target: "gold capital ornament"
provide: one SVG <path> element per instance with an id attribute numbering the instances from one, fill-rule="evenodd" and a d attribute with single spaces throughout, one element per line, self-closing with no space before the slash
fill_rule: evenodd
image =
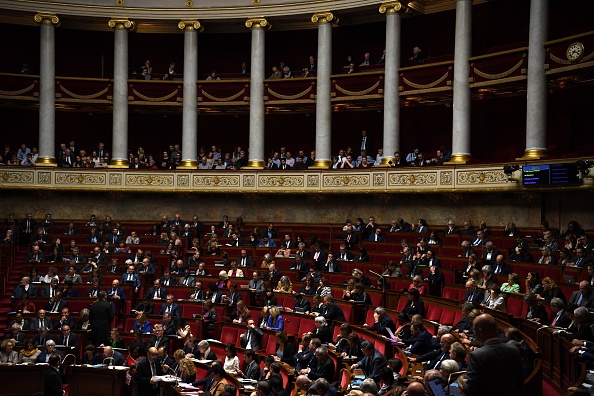
<path id="1" fill-rule="evenodd" d="M 272 27 L 270 23 L 263 17 L 255 17 L 253 18 L 248 18 L 245 23 L 245 27 L 252 29 L 269 29 Z"/>
<path id="2" fill-rule="evenodd" d="M 123 18 L 121 19 L 110 19 L 108 22 L 108 26 L 114 29 L 121 29 L 134 30 L 135 28 L 135 22 L 128 19 Z"/>
<path id="3" fill-rule="evenodd" d="M 178 28 L 185 31 L 190 31 L 195 30 L 199 32 L 203 32 L 204 28 L 200 23 L 198 20 L 181 20 L 178 24 Z"/>
<path id="4" fill-rule="evenodd" d="M 311 20 L 314 23 L 322 24 L 325 23 L 330 23 L 334 25 L 338 24 L 339 20 L 332 12 L 326 11 L 328 12 L 317 12 L 312 15 Z"/>
<path id="5" fill-rule="evenodd" d="M 34 20 L 38 23 L 43 24 L 58 26 L 60 25 L 60 21 L 58 16 L 56 14 L 50 13 L 39 13 L 34 16 Z"/>
<path id="6" fill-rule="evenodd" d="M 410 11 L 408 7 L 404 5 L 399 1 L 391 1 L 389 2 L 385 2 L 380 5 L 379 10 L 380 13 L 385 14 L 383 13 L 389 14 L 401 12 L 402 13 L 407 13 Z"/>

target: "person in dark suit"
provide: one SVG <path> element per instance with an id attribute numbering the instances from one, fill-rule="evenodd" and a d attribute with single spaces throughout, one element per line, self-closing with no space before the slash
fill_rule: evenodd
<path id="1" fill-rule="evenodd" d="M 154 286 L 150 288 L 146 294 L 149 298 L 154 299 L 162 299 L 166 298 L 167 294 L 166 288 L 162 287 L 160 281 L 160 279 L 155 279 L 153 283 Z"/>
<path id="2" fill-rule="evenodd" d="M 305 333 L 312 338 L 316 338 L 320 340 L 322 344 L 327 344 L 332 342 L 333 332 L 333 327 L 329 325 L 324 317 L 320 316 L 315 318 L 315 327 L 314 331 L 310 333 Z"/>
<path id="3" fill-rule="evenodd" d="M 154 333 L 151 337 L 149 341 L 149 346 L 157 349 L 162 347 L 169 351 L 170 342 L 169 338 L 164 335 L 164 329 L 162 324 L 158 323 L 153 326 L 153 331 Z"/>
<path id="4" fill-rule="evenodd" d="M 459 235 L 460 233 L 459 229 L 455 226 L 455 224 L 453 220 L 449 220 L 448 223 L 447 227 L 444 231 L 444 234 L 447 235 Z"/>
<path id="5" fill-rule="evenodd" d="M 14 340 L 15 346 L 23 347 L 25 343 L 26 339 L 26 334 L 22 332 L 21 333 L 22 328 L 20 324 L 14 322 L 11 326 L 11 332 L 7 332 L 6 336 L 5 334 L 5 339 L 10 339 Z"/>
<path id="6" fill-rule="evenodd" d="M 594 335 L 591 330 L 591 326 L 593 322 L 590 320 L 589 315 L 588 309 L 584 307 L 576 307 L 573 313 L 574 315 L 574 321 L 573 325 L 569 327 L 567 331 L 560 334 L 569 341 L 577 341 L 579 346 L 579 341 L 587 341 L 594 342 Z M 554 334 L 558 333 L 558 331 L 555 331 Z"/>
<path id="7" fill-rule="evenodd" d="M 492 265 L 495 263 L 497 256 L 501 254 L 501 252 L 496 248 L 494 246 L 493 242 L 489 241 L 484 244 L 486 245 L 485 246 L 483 252 L 483 265 Z"/>
<path id="8" fill-rule="evenodd" d="M 24 247 L 29 245 L 35 230 L 36 222 L 33 218 L 31 213 L 27 213 L 25 219 L 21 222 L 19 226 L 20 234 L 20 245 Z"/>
<path id="9" fill-rule="evenodd" d="M 91 304 L 89 320 L 91 324 L 91 335 L 94 345 L 106 344 L 108 342 L 111 323 L 113 316 L 112 305 L 106 301 L 107 294 L 104 290 L 98 293 L 98 300 Z"/>
<path id="10" fill-rule="evenodd" d="M 114 351 L 111 346 L 104 346 L 103 353 L 100 357 L 101 364 L 107 361 L 108 366 L 124 366 L 125 359 L 123 355 L 118 351 Z"/>
<path id="11" fill-rule="evenodd" d="M 299 274 L 297 279 L 301 279 L 303 278 L 307 275 L 309 271 L 309 267 L 306 261 L 300 255 L 296 255 L 295 258 L 294 262 L 290 265 L 289 269 L 292 270 L 297 270 Z"/>
<path id="12" fill-rule="evenodd" d="M 53 328 L 53 324 L 50 318 L 46 316 L 46 312 L 44 309 L 40 309 L 37 313 L 37 317 L 32 319 L 29 323 L 29 327 L 28 330 L 32 330 L 36 331 L 43 327 L 47 329 L 49 329 Z"/>
<path id="13" fill-rule="evenodd" d="M 244 371 L 240 370 L 236 373 L 242 378 L 245 379 L 258 380 L 260 373 L 260 369 L 258 363 L 254 359 L 255 354 L 253 350 L 248 349 L 244 353 L 244 360 L 246 364 Z"/>
<path id="14" fill-rule="evenodd" d="M 62 330 L 63 325 L 66 325 L 70 327 L 74 327 L 74 319 L 70 316 L 69 311 L 70 310 L 66 307 L 61 310 L 61 315 L 58 320 L 54 323 L 54 325 L 53 329 L 56 330 Z"/>
<path id="15" fill-rule="evenodd" d="M 548 314 L 543 304 L 537 301 L 537 296 L 534 294 L 529 292 L 524 295 L 524 300 L 528 308 L 526 316 L 527 320 L 535 321 L 545 325 L 549 322 L 548 318 Z"/>
<path id="16" fill-rule="evenodd" d="M 181 310 L 178 304 L 174 302 L 174 296 L 170 294 L 168 294 L 166 298 L 166 303 L 162 304 L 160 311 L 159 310 L 159 315 L 162 315 L 167 312 L 168 313 L 173 317 L 174 316 L 181 317 Z"/>
<path id="17" fill-rule="evenodd" d="M 57 345 L 63 345 L 71 348 L 75 355 L 78 355 L 79 341 L 77 334 L 72 334 L 70 326 L 64 325 L 61 330 L 62 330 L 62 334 L 57 337 L 56 342 Z"/>
<path id="18" fill-rule="evenodd" d="M 411 325 L 412 329 L 412 336 L 414 337 L 410 346 L 410 352 L 414 354 L 421 355 L 428 352 L 432 349 L 432 343 L 431 341 L 432 337 L 430 333 L 426 330 L 422 323 L 414 323 Z"/>
<path id="19" fill-rule="evenodd" d="M 120 282 L 116 279 L 115 278 L 112 282 L 112 288 L 108 289 L 106 292 L 108 298 L 114 300 L 122 300 L 122 305 L 126 299 L 126 297 L 124 289 L 119 287 Z"/>
<path id="20" fill-rule="evenodd" d="M 12 299 L 21 299 L 24 293 L 28 293 L 29 297 L 37 297 L 37 287 L 30 283 L 30 277 L 26 276 L 22 278 L 20 283 L 15 288 L 13 292 L 10 297 Z"/>
<path id="21" fill-rule="evenodd" d="M 314 250 L 311 256 L 314 263 L 320 265 L 320 268 L 327 260 L 327 253 L 321 249 L 321 245 L 317 244 L 315 245 L 314 246 Z"/>
<path id="22" fill-rule="evenodd" d="M 386 357 L 374 348 L 373 344 L 369 341 L 363 341 L 360 345 L 365 357 L 351 366 L 352 370 L 359 368 L 363 370 L 366 377 L 374 380 L 379 385 L 381 373 L 387 365 L 387 361 Z"/>
<path id="23" fill-rule="evenodd" d="M 59 291 L 53 296 L 55 297 L 51 297 L 45 307 L 45 310 L 49 312 L 61 312 L 63 308 L 67 307 L 68 306 L 68 302 L 62 298 L 62 293 L 63 292 Z"/>
<path id="24" fill-rule="evenodd" d="M 364 324 L 364 327 L 369 327 L 369 330 L 387 337 L 391 337 L 387 330 L 389 328 L 393 333 L 397 330 L 394 322 L 386 312 L 383 307 L 377 307 L 374 311 L 374 315 L 375 323 L 370 327 L 366 324 Z"/>
<path id="25" fill-rule="evenodd" d="M 48 361 L 49 365 L 45 370 L 44 391 L 44 396 L 63 396 L 64 393 L 63 388 L 60 371 L 59 370 L 62 359 L 58 354 L 54 354 L 49 357 Z"/>
<path id="26" fill-rule="evenodd" d="M 475 308 L 479 308 L 481 303 L 484 299 L 484 294 L 481 290 L 477 288 L 476 282 L 471 279 L 465 283 L 466 288 L 466 292 L 463 301 L 472 303 Z"/>
<path id="27" fill-rule="evenodd" d="M 566 306 L 564 301 L 560 298 L 555 297 L 551 299 L 550 303 L 552 315 L 549 325 L 553 327 L 566 328 L 571 324 L 572 320 L 566 316 L 565 311 Z"/>
<path id="28" fill-rule="evenodd" d="M 240 253 L 240 255 L 237 261 L 238 266 L 243 267 L 250 268 L 254 267 L 254 261 L 252 257 L 247 255 L 247 251 L 243 248 Z"/>
<path id="29" fill-rule="evenodd" d="M 348 225 L 344 237 L 344 243 L 346 247 L 346 248 L 350 250 L 354 248 L 357 243 L 359 238 L 357 233 L 354 232 L 352 225 Z"/>
<path id="30" fill-rule="evenodd" d="M 495 261 L 492 265 L 493 273 L 497 275 L 501 274 L 508 275 L 512 273 L 511 268 L 505 261 L 503 255 L 500 254 L 496 256 Z"/>
<path id="31" fill-rule="evenodd" d="M 136 292 L 140 289 L 141 285 L 140 277 L 139 276 L 135 271 L 134 265 L 128 265 L 127 269 L 127 273 L 123 274 L 120 281 L 123 285 L 127 284 L 128 282 L 132 283 L 134 287 Z"/>
<path id="32" fill-rule="evenodd" d="M 309 365 L 309 373 L 303 372 L 304 371 L 308 371 L 308 369 L 301 370 L 303 374 L 306 374 L 309 379 L 314 380 L 319 378 L 323 378 L 330 382 L 334 382 L 335 365 L 328 353 L 328 349 L 323 346 L 319 346 L 315 351 L 315 355 Z"/>
<path id="33" fill-rule="evenodd" d="M 385 242 L 386 240 L 382 232 L 381 228 L 378 227 L 373 230 L 373 233 L 370 233 L 369 237 L 367 239 L 368 241 L 377 242 Z"/>
<path id="34" fill-rule="evenodd" d="M 247 332 L 240 334 L 240 343 L 242 347 L 246 349 L 250 349 L 253 351 L 257 351 L 261 349 L 261 340 L 263 336 L 263 332 L 260 328 L 255 326 L 254 320 L 250 318 L 246 323 L 247 327 Z"/>
<path id="35" fill-rule="evenodd" d="M 347 322 L 346 318 L 342 309 L 335 302 L 334 298 L 330 295 L 326 295 L 324 298 L 324 310 L 321 316 L 323 316 L 327 321 L 331 323 L 335 321 Z"/>
<path id="36" fill-rule="evenodd" d="M 424 316 L 425 314 L 424 301 L 420 297 L 419 289 L 413 288 L 408 290 L 409 298 L 404 307 L 402 311 L 403 312 L 410 316 L 417 314 Z"/>
<path id="37" fill-rule="evenodd" d="M 57 354 L 59 357 L 61 362 L 64 357 L 64 354 L 60 351 L 56 349 L 56 342 L 53 340 L 47 340 L 45 343 L 46 350 L 42 351 L 41 354 L 36 358 L 36 363 L 49 363 L 49 359 L 53 354 Z"/>
<path id="38" fill-rule="evenodd" d="M 568 302 L 571 303 L 576 304 L 577 306 L 589 308 L 594 308 L 594 294 L 591 289 L 590 283 L 584 280 L 580 282 L 579 286 L 580 290 L 578 291 L 574 291 L 571 296 Z"/>
<path id="39" fill-rule="evenodd" d="M 211 350 L 208 341 L 204 340 L 201 340 L 198 345 L 200 353 L 200 355 L 197 359 L 216 361 L 217 357 L 215 353 Z"/>
<path id="40" fill-rule="evenodd" d="M 474 396 L 516 395 L 518 390 L 523 384 L 521 361 L 521 355 L 517 347 L 501 342 L 498 336 L 498 329 L 495 320 L 491 315 L 483 314 L 476 318 L 473 325 L 476 339 L 484 345 L 469 354 L 466 379 L 461 388 L 467 396 Z"/>
<path id="41" fill-rule="evenodd" d="M 305 299 L 302 294 L 298 292 L 294 296 L 295 301 L 294 305 L 293 310 L 297 310 L 297 308 L 299 308 L 303 310 L 303 312 L 310 312 L 311 310 L 311 305 L 309 301 L 310 300 Z"/>
<path id="42" fill-rule="evenodd" d="M 326 261 L 323 265 L 322 270 L 325 272 L 337 272 L 335 273 L 342 272 L 340 265 L 340 264 L 335 258 L 334 253 L 330 252 L 331 253 L 328 253 Z"/>
<path id="43" fill-rule="evenodd" d="M 439 370 L 442 361 L 450 358 L 450 347 L 456 340 L 452 334 L 447 333 L 442 335 L 439 341 L 440 348 L 434 350 L 422 355 L 420 355 L 416 358 L 411 358 L 411 362 L 419 362 L 423 363 L 425 371 L 432 370 Z"/>
<path id="44" fill-rule="evenodd" d="M 164 374 L 161 365 L 156 363 L 156 358 L 158 354 L 157 348 L 153 347 L 148 349 L 147 358 L 138 363 L 136 370 L 133 377 L 137 385 L 137 391 L 138 395 L 144 395 L 157 396 L 159 393 L 159 388 L 155 376 L 159 376 Z"/>

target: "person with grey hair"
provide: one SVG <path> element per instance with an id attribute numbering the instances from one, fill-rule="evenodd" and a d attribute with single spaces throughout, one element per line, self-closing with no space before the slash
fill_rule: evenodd
<path id="1" fill-rule="evenodd" d="M 46 348 L 36 359 L 36 363 L 48 363 L 49 361 L 50 356 L 55 353 L 56 354 L 60 355 L 61 359 L 65 358 L 64 357 L 63 353 L 60 351 L 56 349 L 56 344 L 54 340 L 47 340 L 45 344 Z"/>
<path id="2" fill-rule="evenodd" d="M 450 351 L 449 358 L 456 361 L 458 364 L 458 370 L 462 371 L 466 369 L 466 354 L 467 356 L 466 348 L 459 342 L 454 342 L 450 347 Z"/>
<path id="3" fill-rule="evenodd" d="M 313 382 L 309 379 L 307 375 L 299 375 L 296 379 L 295 385 L 300 391 L 304 392 L 307 396 L 311 396 L 317 394 L 317 393 L 316 389 L 312 386 Z"/>
<path id="4" fill-rule="evenodd" d="M 565 309 L 566 305 L 564 301 L 560 298 L 555 297 L 551 299 L 550 303 L 552 315 L 550 326 L 555 327 L 568 328 L 572 320 L 568 318 L 565 313 Z"/>
<path id="5" fill-rule="evenodd" d="M 318 395 L 323 396 L 332 396 L 336 394 L 336 389 L 332 387 L 328 381 L 324 378 L 317 378 L 319 379 L 315 380 L 312 387 L 314 388 Z"/>
<path id="6" fill-rule="evenodd" d="M 471 246 L 470 242 L 467 240 L 466 240 L 461 243 L 462 252 L 457 256 L 463 258 L 468 258 L 470 255 L 475 253 L 473 248 Z"/>
<path id="7" fill-rule="evenodd" d="M 328 381 L 334 381 L 335 366 L 333 361 L 329 355 L 327 347 L 319 346 L 315 351 L 315 356 L 310 363 L 308 369 L 307 377 L 311 379 L 315 380 L 319 378 L 324 378 Z"/>
<path id="8" fill-rule="evenodd" d="M 491 266 L 495 263 L 497 256 L 501 254 L 501 253 L 494 245 L 492 241 L 489 241 L 485 243 L 485 247 L 483 253 L 483 264 Z"/>
<path id="9" fill-rule="evenodd" d="M 211 351 L 209 343 L 205 340 L 203 340 L 198 343 L 198 348 L 200 352 L 200 355 L 198 359 L 205 360 L 209 360 L 213 361 L 217 360 L 215 353 Z"/>
<path id="10" fill-rule="evenodd" d="M 447 359 L 442 362 L 439 370 L 443 378 L 446 380 L 449 378 L 449 375 L 455 372 L 459 371 L 459 367 L 458 362 L 452 359 Z"/>
<path id="11" fill-rule="evenodd" d="M 396 331 L 396 327 L 394 322 L 386 312 L 384 308 L 380 306 L 375 309 L 373 315 L 375 322 L 369 329 L 370 330 L 386 337 L 391 337 L 387 329 L 389 328 L 394 334 Z M 364 324 L 364 328 L 368 326 L 367 324 Z"/>
<path id="12" fill-rule="evenodd" d="M 495 284 L 499 285 L 499 281 L 495 275 L 494 274 L 492 266 L 489 264 L 487 264 L 482 266 L 481 271 L 483 275 L 483 284 L 479 286 L 478 287 L 484 290 L 486 290 L 490 285 Z"/>
<path id="13" fill-rule="evenodd" d="M 377 395 L 378 393 L 378 386 L 374 380 L 370 378 L 366 378 L 361 384 L 360 386 L 360 390 L 364 393 L 368 393 L 373 395 Z"/>

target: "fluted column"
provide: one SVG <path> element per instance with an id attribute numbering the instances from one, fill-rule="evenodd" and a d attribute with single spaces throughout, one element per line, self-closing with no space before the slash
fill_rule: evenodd
<path id="1" fill-rule="evenodd" d="M 455 45 L 454 66 L 453 109 L 452 152 L 450 163 L 465 163 L 471 158 L 470 147 L 471 131 L 470 131 L 471 97 L 469 78 L 470 66 L 468 60 L 471 55 L 472 31 L 472 0 L 457 0 L 456 7 Z"/>
<path id="2" fill-rule="evenodd" d="M 547 79 L 545 73 L 545 61 L 546 51 L 544 45 L 548 35 L 548 0 L 532 0 L 530 7 L 529 36 L 527 85 L 527 108 L 526 131 L 526 146 L 523 159 L 538 159 L 544 156 L 547 150 L 546 134 L 547 130 Z"/>
<path id="3" fill-rule="evenodd" d="M 43 13 L 39 13 L 34 16 L 34 20 L 40 24 L 40 73 L 39 104 L 39 157 L 36 163 L 39 166 L 56 166 L 57 162 L 55 156 L 56 149 L 55 144 L 55 28 L 60 22 L 58 16 L 54 14 Z"/>
<path id="4" fill-rule="evenodd" d="M 316 139 L 315 144 L 316 158 L 312 168 L 327 169 L 332 165 L 331 156 L 332 112 L 331 99 L 332 46 L 332 24 L 336 24 L 339 20 L 330 12 L 320 12 L 314 14 L 311 18 L 312 22 L 317 23 L 318 27 L 318 36 L 316 96 Z"/>
<path id="5" fill-rule="evenodd" d="M 265 131 L 265 121 L 264 117 L 265 113 L 264 103 L 265 53 L 265 30 L 271 26 L 265 18 L 250 18 L 245 23 L 246 27 L 250 28 L 252 32 L 251 55 L 250 90 L 250 108 L 249 131 L 249 159 L 247 168 L 260 169 L 265 167 L 264 147 Z"/>
<path id="6" fill-rule="evenodd" d="M 394 152 L 400 149 L 400 101 L 398 89 L 399 83 L 399 76 L 398 69 L 400 64 L 401 44 L 401 17 L 400 13 L 404 13 L 408 12 L 408 8 L 398 1 L 382 3 L 378 12 L 386 14 L 386 33 L 384 85 L 384 120 L 383 143 L 383 155 L 381 166 L 389 166 L 388 162 L 394 159 Z"/>
<path id="7" fill-rule="evenodd" d="M 184 58 L 183 103 L 182 136 L 182 162 L 180 168 L 196 169 L 198 164 L 197 159 L 197 106 L 198 50 L 197 39 L 198 33 L 204 29 L 197 20 L 183 20 L 178 23 L 178 27 L 184 31 Z"/>
<path id="8" fill-rule="evenodd" d="M 111 19 L 107 24 L 114 29 L 114 67 L 113 90 L 113 118 L 112 141 L 112 158 L 109 165 L 110 168 L 127 168 L 129 164 L 128 157 L 128 31 L 134 29 L 134 22 L 127 19 Z"/>

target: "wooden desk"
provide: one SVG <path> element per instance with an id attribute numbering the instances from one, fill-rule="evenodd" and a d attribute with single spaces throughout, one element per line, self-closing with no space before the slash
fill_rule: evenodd
<path id="1" fill-rule="evenodd" d="M 50 366 L 28 365 L 0 365 L 0 383 L 2 383 L 2 390 L 1 392 L 3 396 L 13 396 L 32 395 L 38 393 L 44 394 L 44 383 L 43 378 L 45 377 L 44 372 Z"/>
<path id="2" fill-rule="evenodd" d="M 73 366 L 67 366 L 66 371 L 69 378 L 69 394 L 73 395 L 88 396 L 121 395 L 124 387 L 126 375 L 128 368 L 122 369 L 95 368 L 88 366 Z"/>

